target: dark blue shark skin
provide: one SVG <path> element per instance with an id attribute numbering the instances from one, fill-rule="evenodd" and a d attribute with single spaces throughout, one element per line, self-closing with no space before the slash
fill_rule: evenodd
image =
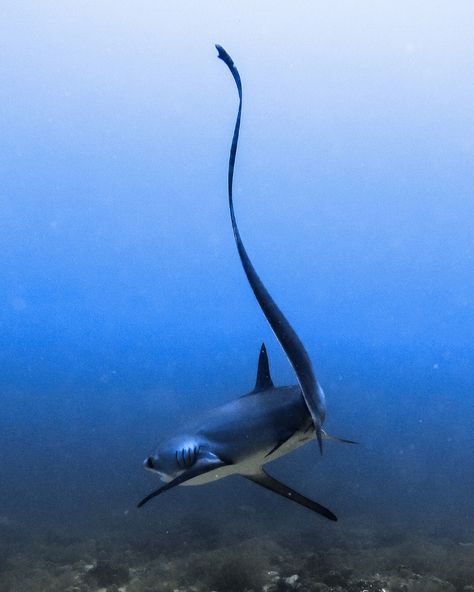
<path id="1" fill-rule="evenodd" d="M 224 459 L 230 464 L 236 465 L 256 455 L 270 455 L 277 445 L 286 441 L 295 434 L 311 427 L 311 418 L 307 410 L 305 402 L 298 386 L 286 386 L 255 393 L 250 393 L 216 408 L 210 410 L 181 426 L 180 432 L 201 447 L 209 446 L 219 458 Z M 164 441 L 159 448 L 164 448 L 169 444 Z M 314 438 L 314 429 L 311 434 Z"/>

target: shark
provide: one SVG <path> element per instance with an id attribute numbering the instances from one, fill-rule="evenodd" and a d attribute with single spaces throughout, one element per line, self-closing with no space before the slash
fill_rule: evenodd
<path id="1" fill-rule="evenodd" d="M 261 345 L 254 389 L 240 397 L 201 414 L 181 426 L 179 432 L 161 442 L 154 453 L 145 459 L 143 467 L 159 476 L 163 484 L 140 501 L 137 507 L 142 507 L 152 499 L 179 485 L 194 486 L 208 484 L 232 475 L 239 475 L 250 481 L 333 521 L 337 520 L 336 515 L 326 507 L 296 491 L 270 474 L 264 466 L 315 439 L 323 453 L 323 440 L 333 440 L 349 443 L 355 442 L 329 435 L 323 428 L 326 415 L 325 395 L 315 375 L 311 361 L 299 337 L 266 288 L 256 271 L 243 244 L 234 212 L 233 181 L 242 112 L 242 84 L 239 72 L 230 56 L 222 46 L 216 45 L 218 56 L 228 68 L 236 85 L 239 100 L 229 157 L 227 183 L 228 202 L 234 239 L 245 275 L 258 303 L 295 373 L 298 384 L 276 387 L 271 376 L 268 356 L 265 344 Z"/>

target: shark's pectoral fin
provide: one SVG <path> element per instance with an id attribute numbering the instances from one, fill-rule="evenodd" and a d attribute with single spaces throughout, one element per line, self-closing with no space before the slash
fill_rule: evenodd
<path id="1" fill-rule="evenodd" d="M 247 479 L 257 484 L 305 507 L 333 521 L 337 521 L 337 517 L 328 509 L 316 502 L 300 494 L 283 483 L 271 476 L 262 469 L 259 473 L 251 475 L 242 475 Z"/>
<path id="2" fill-rule="evenodd" d="M 232 463 L 224 461 L 211 453 L 207 453 L 205 456 L 200 458 L 190 469 L 186 470 L 177 477 L 149 494 L 138 503 L 137 506 L 139 508 L 155 497 L 166 491 L 175 487 L 189 480 Z"/>

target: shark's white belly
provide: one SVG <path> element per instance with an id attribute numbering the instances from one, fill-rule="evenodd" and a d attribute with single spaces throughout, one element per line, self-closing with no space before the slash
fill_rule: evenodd
<path id="1" fill-rule="evenodd" d="M 297 432 L 269 456 L 267 450 L 262 451 L 238 463 L 221 467 L 215 470 L 198 476 L 181 484 L 185 486 L 194 485 L 200 485 L 212 482 L 225 477 L 235 474 L 246 475 L 250 475 L 258 473 L 262 465 L 273 461 L 285 455 L 315 438 L 314 428 L 309 430 Z"/>

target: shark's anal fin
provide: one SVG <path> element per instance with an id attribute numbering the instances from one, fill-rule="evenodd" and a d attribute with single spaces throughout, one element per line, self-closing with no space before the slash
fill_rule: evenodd
<path id="1" fill-rule="evenodd" d="M 242 109 L 242 87 L 240 75 L 231 57 L 220 45 L 216 45 L 218 56 L 228 67 L 236 85 L 239 97 L 239 102 L 230 151 L 228 170 L 228 196 L 230 213 L 234 237 L 241 262 L 251 288 L 266 318 L 295 372 L 308 410 L 313 421 L 317 439 L 321 453 L 323 448 L 322 427 L 326 413 L 324 393 L 318 384 L 308 355 L 301 341 L 291 325 L 269 293 L 252 264 L 242 241 L 235 217 L 233 199 L 233 178 L 240 128 Z"/>
<path id="2" fill-rule="evenodd" d="M 168 483 L 167 483 L 149 494 L 137 504 L 137 508 L 140 508 L 153 498 L 185 482 L 198 476 L 232 463 L 228 463 L 214 456 L 214 458 L 206 458 L 201 461 L 198 461 L 192 468 L 185 471 L 180 475 Z"/>
<path id="3" fill-rule="evenodd" d="M 255 387 L 253 392 L 258 392 L 267 390 L 273 388 L 274 384 L 271 378 L 269 366 L 269 362 L 267 353 L 266 348 L 264 343 L 262 343 L 259 356 L 257 374 Z"/>
<path id="4" fill-rule="evenodd" d="M 283 483 L 271 476 L 262 469 L 262 471 L 253 475 L 242 475 L 247 479 L 267 489 L 317 513 L 332 521 L 337 521 L 337 517 L 328 509 L 316 502 L 300 494 Z"/>

